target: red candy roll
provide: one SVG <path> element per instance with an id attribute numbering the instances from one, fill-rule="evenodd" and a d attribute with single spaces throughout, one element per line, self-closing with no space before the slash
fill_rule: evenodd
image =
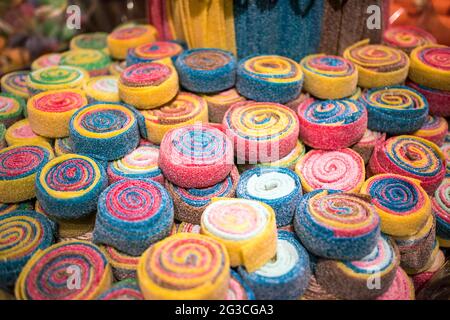
<path id="1" fill-rule="evenodd" d="M 428 102 L 429 108 L 429 113 L 436 116 L 449 117 L 450 115 L 450 91 L 447 91 L 435 89 L 418 84 L 412 81 L 407 81 L 406 84 L 420 93 L 425 97 Z"/>
<path id="2" fill-rule="evenodd" d="M 420 137 L 430 141 L 438 145 L 438 146 L 442 146 L 448 131 L 448 124 L 445 118 L 436 116 L 428 116 L 423 126 L 417 131 L 412 134 L 412 135 Z"/>
<path id="3" fill-rule="evenodd" d="M 415 300 L 415 292 L 414 285 L 412 281 L 403 269 L 399 267 L 396 272 L 395 277 L 391 285 L 387 291 L 380 296 L 377 297 L 376 300 Z"/>
<path id="4" fill-rule="evenodd" d="M 352 147 L 353 150 L 360 154 L 363 159 L 365 164 L 367 164 L 371 156 L 376 145 L 385 141 L 386 139 L 386 134 L 380 132 L 372 131 L 367 128 L 361 140 Z"/>
<path id="5" fill-rule="evenodd" d="M 188 125 L 180 128 L 173 129 L 166 133 L 161 143 L 160 150 L 159 165 L 166 179 L 174 184 L 184 188 L 204 188 L 212 186 L 222 181 L 227 177 L 231 170 L 234 162 L 233 155 L 233 145 L 229 138 L 219 130 L 209 126 L 195 125 Z"/>

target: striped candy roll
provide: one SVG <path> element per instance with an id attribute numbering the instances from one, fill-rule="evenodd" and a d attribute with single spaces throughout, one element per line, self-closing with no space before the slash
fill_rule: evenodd
<path id="1" fill-rule="evenodd" d="M 136 279 L 126 279 L 114 284 L 111 288 L 99 296 L 97 300 L 110 300 L 108 301 L 117 300 L 144 300 L 144 297 L 141 292 L 138 284 Z"/>
<path id="2" fill-rule="evenodd" d="M 64 138 L 61 138 L 55 139 L 54 147 L 55 153 L 56 156 L 60 156 L 65 154 L 74 153 L 73 146 L 73 144 L 70 138 L 68 137 Z"/>
<path id="3" fill-rule="evenodd" d="M 21 210 L 33 210 L 34 208 L 33 201 L 26 201 L 17 203 L 12 203 L 6 204 L 8 203 L 0 203 L 0 217 L 11 212 Z"/>
<path id="4" fill-rule="evenodd" d="M 442 145 L 441 150 L 443 153 L 445 157 L 446 161 L 446 178 L 449 178 L 450 176 L 450 142 L 447 142 L 447 141 Z"/>
<path id="5" fill-rule="evenodd" d="M 156 144 L 160 144 L 164 136 L 169 130 L 187 125 L 192 125 L 198 123 L 208 123 L 208 107 L 206 101 L 201 97 L 191 93 L 185 92 L 179 92 L 173 100 L 153 110 L 144 110 L 137 114 L 141 133 L 144 138 Z"/>
<path id="6" fill-rule="evenodd" d="M 71 66 L 80 68 L 88 72 L 90 76 L 94 77 L 96 76 L 107 75 L 109 72 L 109 66 L 111 62 L 109 55 L 101 51 L 92 49 L 77 49 L 75 50 L 71 50 L 61 54 L 60 65 Z"/>
<path id="7" fill-rule="evenodd" d="M 255 296 L 252 290 L 247 283 L 243 280 L 239 274 L 232 269 L 230 269 L 230 278 L 228 291 L 225 300 L 255 300 Z"/>
<path id="8" fill-rule="evenodd" d="M 385 293 L 377 297 L 376 300 L 415 300 L 415 290 L 414 285 L 412 280 L 406 273 L 403 269 L 399 267 L 396 272 L 394 279 L 391 285 Z"/>
<path id="9" fill-rule="evenodd" d="M 408 56 L 401 50 L 378 44 L 369 44 L 369 38 L 356 43 L 345 49 L 343 57 L 355 64 L 358 70 L 358 86 L 365 88 L 372 88 L 388 86 L 400 84 L 404 82 L 407 76 L 410 63 Z"/>
<path id="10" fill-rule="evenodd" d="M 417 48 L 412 51 L 410 56 L 411 64 L 409 71 L 409 78 L 413 81 L 421 85 L 438 90 L 450 91 L 450 47 L 432 44 L 430 45 L 425 45 Z"/>
<path id="11" fill-rule="evenodd" d="M 429 44 L 433 44 L 437 43 L 436 39 L 432 35 L 426 31 L 422 29 L 415 26 L 392 26 L 383 32 L 383 41 L 386 45 L 403 50 L 405 53 L 410 54 L 412 50 L 418 47 Z"/>
<path id="12" fill-rule="evenodd" d="M 225 134 L 218 130 L 209 126 L 195 125 L 188 125 L 182 127 L 170 130 L 163 138 L 160 149 L 159 165 L 166 179 L 180 187 L 185 188 L 203 188 L 210 187 L 224 180 L 229 174 L 233 166 L 233 146 L 231 141 Z"/>
<path id="13" fill-rule="evenodd" d="M 169 102 L 175 97 L 179 90 L 178 75 L 172 64 L 164 64 L 160 62 L 150 62 L 152 63 L 136 64 L 127 68 L 121 73 L 118 85 L 119 93 L 120 98 L 125 102 L 139 109 L 152 109 L 163 105 Z"/>
<path id="14" fill-rule="evenodd" d="M 131 278 L 135 280 L 137 267 L 140 257 L 141 256 L 132 256 L 124 253 L 118 250 L 111 246 L 100 246 L 100 247 L 107 258 L 112 268 L 113 273 L 115 278 L 119 280 L 127 279 Z"/>
<path id="15" fill-rule="evenodd" d="M 177 58 L 183 51 L 183 47 L 177 43 L 170 41 L 157 41 L 155 42 L 147 43 L 134 48 L 131 48 L 128 52 L 126 59 L 127 66 L 129 66 L 140 63 L 145 63 L 154 61 L 159 60 L 163 60 L 169 62 L 175 62 Z"/>
<path id="16" fill-rule="evenodd" d="M 372 154 L 374 149 L 377 144 L 382 143 L 386 140 L 386 133 L 383 133 L 366 129 L 366 130 L 362 138 L 356 144 L 352 146 L 352 149 L 358 153 L 363 159 L 365 164 L 367 164 Z"/>
<path id="17" fill-rule="evenodd" d="M 153 26 L 149 25 L 131 25 L 117 28 L 111 33 L 107 37 L 107 44 L 111 55 L 113 59 L 119 60 L 123 60 L 126 58 L 128 50 L 139 46 L 147 43 L 155 41 L 157 36 L 157 31 Z"/>
<path id="18" fill-rule="evenodd" d="M 357 87 L 358 77 L 358 72 L 354 64 L 348 60 L 338 56 L 321 54 L 315 54 L 304 57 L 299 64 L 304 74 L 304 90 L 305 90 L 314 96 L 321 99 L 341 99 L 352 95 L 355 91 Z"/>
<path id="19" fill-rule="evenodd" d="M 129 154 L 122 158 L 113 162 L 109 162 L 107 170 L 109 185 L 123 179 L 151 179 L 162 184 L 164 184 L 165 179 L 159 166 L 158 159 L 159 161 L 159 147 L 154 145 L 147 145 L 143 146 L 139 146 Z"/>
<path id="20" fill-rule="evenodd" d="M 232 53 L 224 50 L 213 48 L 199 48 L 185 51 L 181 53 L 175 62 L 175 65 L 179 75 L 181 85 L 189 91 L 200 93 L 210 93 L 223 91 L 235 86 L 236 79 L 236 58 Z"/>
<path id="21" fill-rule="evenodd" d="M 122 72 L 126 69 L 126 61 L 116 61 L 111 63 L 109 69 L 109 73 L 113 76 L 120 76 Z"/>
<path id="22" fill-rule="evenodd" d="M 237 75 L 236 88 L 241 95 L 251 100 L 269 102 L 285 103 L 297 98 L 300 94 L 302 88 L 304 76 L 300 65 L 296 62 L 286 57 L 275 55 L 255 55 L 240 60 L 237 69 Z"/>
<path id="23" fill-rule="evenodd" d="M 81 218 L 85 218 L 95 212 L 97 202 L 102 191 L 106 188 L 107 184 L 106 174 L 102 166 L 92 159 L 86 156 L 71 154 L 67 154 L 50 160 L 40 171 L 36 178 L 36 196 L 45 213 L 52 217 L 59 219 L 73 220 Z"/>
<path id="24" fill-rule="evenodd" d="M 12 94 L 3 92 L 4 93 L 0 93 L 0 123 L 4 125 L 7 128 L 14 124 L 19 120 L 23 118 L 24 114 L 24 110 L 26 105 L 24 99 L 21 98 Z"/>
<path id="25" fill-rule="evenodd" d="M 368 115 L 368 128 L 375 131 L 385 132 L 392 135 L 406 134 L 414 132 L 420 129 L 427 119 L 429 109 L 428 104 L 424 96 L 410 87 L 404 86 L 392 86 L 390 87 L 376 88 L 365 91 L 360 100 L 367 109 Z"/>
<path id="26" fill-rule="evenodd" d="M 12 286 L 15 282 L 25 264 L 35 253 L 48 247 L 54 243 L 54 224 L 44 216 L 33 211 L 21 210 L 0 215 L 0 237 L 2 240 L 0 244 L 0 254 L 1 258 L 0 271 L 0 287 L 6 288 Z"/>
<path id="27" fill-rule="evenodd" d="M 45 91 L 30 98 L 27 103 L 27 110 L 29 123 L 32 130 L 39 135 L 50 138 L 61 138 L 69 136 L 69 123 L 72 116 L 78 109 L 84 106 L 88 103 L 85 95 L 83 91 L 78 89 L 67 90 L 66 88 L 62 90 Z"/>
<path id="28" fill-rule="evenodd" d="M 29 74 L 29 71 L 16 71 L 18 72 L 13 72 L 6 74 L 1 77 L 1 89 L 3 93 L 7 93 L 12 94 L 19 97 L 23 99 L 28 99 L 29 97 L 28 89 L 27 87 L 26 80 Z"/>
<path id="29" fill-rule="evenodd" d="M 256 166 L 265 167 L 280 167 L 287 168 L 293 170 L 295 170 L 295 165 L 298 161 L 300 158 L 304 156 L 306 151 L 305 146 L 300 140 L 298 140 L 296 145 L 289 154 L 282 158 L 278 160 L 270 162 L 265 162 L 257 164 L 256 165 Z"/>
<path id="30" fill-rule="evenodd" d="M 31 66 L 31 70 L 34 71 L 45 68 L 50 67 L 57 66 L 60 64 L 61 58 L 61 54 L 57 53 L 49 53 L 41 56 L 32 62 Z"/>
<path id="31" fill-rule="evenodd" d="M 436 116 L 428 115 L 423 126 L 417 131 L 412 134 L 412 135 L 420 137 L 428 140 L 438 145 L 438 146 L 442 146 L 444 142 L 446 136 L 448 132 L 448 124 L 445 118 Z"/>
<path id="32" fill-rule="evenodd" d="M 316 301 L 325 300 L 340 300 L 336 296 L 326 291 L 323 287 L 318 284 L 315 275 L 312 275 L 309 282 L 309 285 L 305 292 L 300 299 L 301 300 L 312 300 Z"/>
<path id="33" fill-rule="evenodd" d="M 436 217 L 436 231 L 440 246 L 444 248 L 450 248 L 450 179 L 445 179 L 443 183 L 436 190 L 432 199 L 432 208 L 433 212 Z"/>
<path id="34" fill-rule="evenodd" d="M 349 261 L 327 260 L 325 259 L 319 260 L 316 269 L 316 275 L 318 283 L 327 291 L 336 296 L 343 299 L 354 300 L 364 300 L 373 299 L 387 292 L 391 286 L 396 276 L 399 265 L 399 255 L 398 250 L 395 245 L 389 238 L 382 236 L 376 239 L 375 246 L 368 254 L 362 258 Z"/>
<path id="35" fill-rule="evenodd" d="M 244 267 L 239 267 L 238 271 L 244 280 L 253 290 L 258 300 L 289 300 L 298 299 L 307 289 L 311 273 L 308 254 L 299 242 L 293 233 L 282 231 L 278 231 L 277 249 L 275 257 L 254 272 L 250 273 L 246 271 Z"/>
<path id="36" fill-rule="evenodd" d="M 140 287 L 145 298 L 151 300 L 198 300 L 225 299 L 228 291 L 230 274 L 230 261 L 225 246 L 220 242 L 207 236 L 189 233 L 181 233 L 171 236 L 157 243 L 148 249 L 140 258 L 137 271 L 137 276 Z"/>
<path id="37" fill-rule="evenodd" d="M 97 102 L 120 102 L 118 87 L 119 76 L 98 76 L 90 79 L 85 85 L 84 90 L 88 99 L 90 103 Z"/>
<path id="38" fill-rule="evenodd" d="M 300 139 L 307 145 L 316 149 L 335 150 L 348 147 L 358 142 L 363 136 L 367 128 L 368 119 L 366 110 L 362 104 L 358 101 L 349 99 L 333 100 L 315 100 L 312 98 L 306 100 L 298 107 L 297 112 L 299 119 L 299 130 Z"/>
<path id="39" fill-rule="evenodd" d="M 111 268 L 105 256 L 97 246 L 91 243 L 83 241 L 68 241 L 55 244 L 42 251 L 35 254 L 27 263 L 20 274 L 15 287 L 15 295 L 18 300 L 92 300 L 96 298 L 111 287 L 113 280 Z"/>
<path id="40" fill-rule="evenodd" d="M 41 146 L 13 146 L 0 150 L 0 203 L 15 203 L 31 199 L 36 196 L 35 187 L 35 178 L 37 173 L 49 160 L 52 156 L 49 150 Z"/>
<path id="41" fill-rule="evenodd" d="M 30 73 L 27 79 L 27 85 L 29 93 L 32 96 L 41 92 L 45 91 L 63 89 L 82 89 L 85 84 L 89 79 L 89 74 L 81 68 L 70 66 L 53 66 L 36 70 Z"/>
<path id="42" fill-rule="evenodd" d="M 77 35 L 72 38 L 70 42 L 70 50 L 86 49 L 90 49 L 99 50 L 108 53 L 107 38 L 108 34 L 103 32 L 96 32 L 92 33 L 86 33 Z"/>
<path id="43" fill-rule="evenodd" d="M 278 227 L 287 225 L 292 223 L 294 214 L 298 204 L 302 196 L 302 188 L 300 180 L 297 174 L 291 170 L 286 168 L 269 167 L 265 168 L 258 167 L 246 171 L 241 175 L 236 191 L 236 196 L 240 198 L 259 201 L 263 202 L 272 207 L 275 212 L 276 218 L 276 222 Z"/>
<path id="44" fill-rule="evenodd" d="M 240 102 L 246 101 L 246 99 L 239 94 L 235 88 L 220 92 L 208 95 L 203 95 L 203 98 L 207 101 L 208 107 L 209 121 L 213 123 L 222 123 L 225 114 L 228 109 L 234 104 Z"/>
<path id="45" fill-rule="evenodd" d="M 172 235 L 178 233 L 193 233 L 200 234 L 201 230 L 201 226 L 196 224 L 192 224 L 187 222 L 182 222 L 178 224 L 176 223 L 173 224 L 172 229 L 170 235 Z"/>
<path id="46" fill-rule="evenodd" d="M 433 194 L 444 178 L 446 170 L 445 163 L 445 157 L 439 148 L 433 143 L 427 140 L 413 136 L 403 135 L 390 138 L 383 143 L 376 146 L 368 165 L 369 175 L 384 173 L 391 173 L 398 174 L 416 179 L 420 181 L 422 186 L 428 194 Z"/>
<path id="47" fill-rule="evenodd" d="M 200 225 L 202 214 L 207 206 L 211 203 L 211 198 L 222 197 L 234 198 L 239 179 L 239 174 L 237 169 L 234 165 L 229 175 L 222 181 L 210 187 L 202 188 L 183 188 L 169 182 L 166 183 L 166 187 L 174 202 L 175 214 L 175 218 L 180 221 L 191 223 L 196 225 Z"/>
<path id="48" fill-rule="evenodd" d="M 109 245 L 127 254 L 136 256 L 141 254 L 152 244 L 164 238 L 169 235 L 174 220 L 173 203 L 167 191 L 158 183 L 151 180 L 141 179 L 133 180 L 121 180 L 109 186 L 101 195 L 98 201 L 98 205 L 97 216 L 94 231 L 94 242 Z"/>
<path id="49" fill-rule="evenodd" d="M 31 127 L 28 119 L 23 119 L 18 121 L 12 125 L 6 130 L 5 135 L 5 140 L 9 146 L 20 145 L 39 145 L 52 150 L 51 146 L 48 139 L 44 137 L 38 135 L 34 133 Z"/>
<path id="50" fill-rule="evenodd" d="M 450 117 L 450 108 L 446 107 L 450 104 L 450 91 L 446 91 L 435 89 L 430 88 L 416 83 L 411 81 L 406 82 L 407 85 L 423 95 L 426 99 L 429 105 L 429 113 L 432 115 L 446 117 Z"/>
<path id="51" fill-rule="evenodd" d="M 334 151 L 314 150 L 310 151 L 298 161 L 295 167 L 295 172 L 299 175 L 303 188 L 304 192 L 310 192 L 317 189 L 328 189 L 339 190 L 345 192 L 359 192 L 362 185 L 365 179 L 365 171 L 364 162 L 360 155 L 351 149 L 346 148 Z"/>
<path id="52" fill-rule="evenodd" d="M 299 123 L 298 118 L 294 111 L 282 105 L 276 103 L 247 101 L 235 104 L 227 111 L 224 117 L 223 122 L 228 137 L 233 140 L 237 159 L 239 164 L 243 163 L 242 161 L 253 164 L 259 162 L 268 162 L 277 161 L 286 156 L 295 148 L 298 139 L 299 131 Z"/>
<path id="53" fill-rule="evenodd" d="M 444 264 L 446 260 L 444 253 L 440 249 L 432 261 L 431 266 L 430 268 L 420 273 L 412 275 L 412 278 L 414 285 L 416 293 L 420 291 L 431 279 L 441 268 Z"/>
<path id="54" fill-rule="evenodd" d="M 272 208 L 264 203 L 252 200 L 243 199 L 215 198 L 212 202 L 205 210 L 201 218 L 201 233 L 224 243 L 230 257 L 230 263 L 232 267 L 244 266 L 248 272 L 254 272 L 268 262 L 275 256 L 277 248 L 277 232 L 275 218 L 275 214 Z"/>
<path id="55" fill-rule="evenodd" d="M 133 111 L 123 104 L 102 102 L 90 104 L 78 110 L 72 117 L 69 126 L 70 135 L 75 153 L 86 154 L 100 160 L 116 160 L 122 158 L 136 148 L 139 142 L 139 132 L 137 120 Z"/>
<path id="56" fill-rule="evenodd" d="M 431 202 L 429 197 L 425 191 L 420 185 L 420 181 L 399 175 L 395 174 L 379 174 L 368 179 L 361 187 L 361 193 L 366 194 L 372 197 L 372 203 L 375 207 L 381 219 L 381 231 L 386 234 L 394 236 L 410 236 L 419 232 L 431 215 Z"/>
<path id="57" fill-rule="evenodd" d="M 292 100 L 285 103 L 283 104 L 296 112 L 298 108 L 299 105 L 311 97 L 308 93 L 301 92 L 298 97 Z"/>
<path id="58" fill-rule="evenodd" d="M 315 190 L 303 196 L 299 204 L 294 220 L 295 231 L 304 246 L 312 253 L 320 257 L 339 260 L 358 260 L 371 253 L 376 246 L 380 233 L 380 219 L 375 208 L 370 202 L 370 197 L 356 194 L 348 194 L 332 190 Z"/>

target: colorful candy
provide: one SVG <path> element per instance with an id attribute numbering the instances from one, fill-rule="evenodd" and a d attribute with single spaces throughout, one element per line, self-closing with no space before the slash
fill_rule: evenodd
<path id="1" fill-rule="evenodd" d="M 32 201 L 24 201 L 24 202 L 5 204 L 7 203 L 0 203 L 0 216 L 10 213 L 14 211 L 23 210 L 33 210 L 34 206 Z"/>
<path id="2" fill-rule="evenodd" d="M 25 106 L 25 101 L 21 98 L 12 94 L 2 92 L 4 93 L 0 93 L 0 123 L 4 125 L 7 129 L 9 127 L 19 120 L 23 118 Z"/>
<path id="3" fill-rule="evenodd" d="M 422 29 L 414 26 L 390 26 L 383 34 L 383 41 L 388 45 L 402 50 L 408 54 L 415 48 L 423 45 L 436 43 L 436 39 L 429 33 Z"/>
<path id="4" fill-rule="evenodd" d="M 41 92 L 45 91 L 63 89 L 82 89 L 85 84 L 89 79 L 89 74 L 82 69 L 70 66 L 53 66 L 36 70 L 30 73 L 27 79 L 27 85 L 30 95 L 32 96 Z"/>
<path id="5" fill-rule="evenodd" d="M 410 87 L 422 94 L 426 99 L 428 103 L 429 107 L 429 113 L 436 116 L 449 117 L 450 115 L 450 108 L 447 106 L 450 105 L 450 91 L 446 91 L 430 88 L 416 83 L 411 81 L 407 81 L 406 84 Z"/>
<path id="6" fill-rule="evenodd" d="M 208 105 L 209 121 L 215 123 L 222 123 L 224 116 L 227 111 L 232 105 L 236 103 L 245 101 L 246 99 L 239 94 L 236 89 L 233 88 L 228 90 L 213 94 L 207 95 L 203 95 L 203 97 L 207 102 Z"/>
<path id="7" fill-rule="evenodd" d="M 90 103 L 97 102 L 120 102 L 119 92 L 118 88 L 118 84 L 119 76 L 101 76 L 90 79 L 85 85 L 84 90 L 88 98 Z"/>
<path id="8" fill-rule="evenodd" d="M 412 275 L 412 278 L 416 292 L 420 292 L 420 291 L 432 278 L 442 267 L 444 264 L 446 260 L 444 253 L 440 250 L 439 250 L 436 256 L 437 257 L 432 257 L 431 261 L 432 260 L 430 268 L 424 271 L 417 274 Z"/>
<path id="9" fill-rule="evenodd" d="M 175 62 L 177 58 L 183 51 L 182 46 L 174 42 L 170 41 L 158 41 L 154 42 L 148 43 L 129 49 L 126 59 L 127 66 L 129 66 L 140 63 L 144 63 L 151 62 L 157 60 L 163 60 Z"/>
<path id="10" fill-rule="evenodd" d="M 239 274 L 232 269 L 230 269 L 230 277 L 229 288 L 226 296 L 226 300 L 255 300 L 255 296 L 251 288 L 244 281 Z"/>
<path id="11" fill-rule="evenodd" d="M 108 35 L 107 39 L 107 43 L 111 56 L 115 59 L 120 60 L 124 60 L 126 57 L 129 49 L 151 42 L 155 41 L 157 36 L 157 31 L 153 26 L 149 25 L 131 25 L 129 26 L 125 26 L 121 28 L 118 28 Z"/>
<path id="12" fill-rule="evenodd" d="M 364 134 L 362 138 L 356 144 L 352 146 L 352 149 L 358 153 L 363 159 L 365 164 L 367 164 L 372 154 L 374 149 L 377 144 L 382 143 L 386 140 L 386 133 L 377 132 L 367 129 Z"/>
<path id="13" fill-rule="evenodd" d="M 436 190 L 432 199 L 432 206 L 433 212 L 436 217 L 436 231 L 440 246 L 446 248 L 450 248 L 450 179 L 445 179 L 443 183 Z"/>
<path id="14" fill-rule="evenodd" d="M 412 134 L 412 135 L 420 137 L 428 140 L 434 143 L 439 146 L 443 145 L 445 138 L 448 132 L 448 124 L 445 118 L 436 116 L 428 116 L 423 126 L 417 131 Z"/>
<path id="15" fill-rule="evenodd" d="M 56 156 L 60 156 L 65 154 L 74 153 L 73 146 L 73 144 L 70 138 L 68 137 L 64 138 L 61 138 L 55 139 L 54 150 L 55 150 L 55 154 Z"/>
<path id="16" fill-rule="evenodd" d="M 127 279 L 114 284 L 110 289 L 101 294 L 98 298 L 98 300 L 144 300 L 144 298 L 141 292 L 138 284 L 136 279 Z"/>
<path id="17" fill-rule="evenodd" d="M 133 256 L 123 253 L 111 246 L 100 246 L 101 249 L 107 258 L 112 268 L 113 273 L 115 278 L 119 280 L 127 279 L 132 278 L 132 279 L 136 278 L 136 273 L 137 267 L 139 260 L 140 256 Z"/>
<path id="18" fill-rule="evenodd" d="M 23 119 L 18 121 L 12 125 L 6 130 L 5 135 L 5 139 L 9 146 L 18 145 L 40 145 L 52 150 L 52 149 L 49 143 L 49 139 L 45 138 L 34 133 L 31 127 L 30 123 L 28 119 Z"/>
<path id="19" fill-rule="evenodd" d="M 111 62 L 109 55 L 101 51 L 92 49 L 78 49 L 72 50 L 66 52 L 61 55 L 60 65 L 62 65 L 78 67 L 87 71 L 91 77 L 106 75 L 109 73 L 109 66 Z"/>
<path id="20" fill-rule="evenodd" d="M 126 61 L 116 61 L 111 63 L 109 69 L 109 73 L 113 76 L 120 76 L 122 72 L 126 69 L 127 65 L 126 66 Z"/>
<path id="21" fill-rule="evenodd" d="M 45 68 L 49 67 L 58 66 L 60 63 L 61 58 L 61 54 L 57 53 L 48 53 L 50 54 L 45 54 L 41 56 L 32 62 L 31 66 L 31 70 L 34 71 Z"/>
<path id="22" fill-rule="evenodd" d="M 399 267 L 397 270 L 395 277 L 391 285 L 387 291 L 380 296 L 377 297 L 376 300 L 415 300 L 415 290 L 414 285 L 412 281 L 403 269 Z"/>
<path id="23" fill-rule="evenodd" d="M 17 71 L 6 74 L 1 77 L 1 89 L 3 93 L 9 93 L 24 99 L 29 99 L 28 87 L 27 89 L 26 79 L 28 78 L 29 72 L 27 71 Z"/>
<path id="24" fill-rule="evenodd" d="M 96 32 L 92 33 L 86 33 L 77 35 L 72 38 L 70 42 L 70 50 L 86 49 L 90 49 L 99 50 L 104 52 L 108 52 L 107 38 L 108 34 L 103 32 Z"/>

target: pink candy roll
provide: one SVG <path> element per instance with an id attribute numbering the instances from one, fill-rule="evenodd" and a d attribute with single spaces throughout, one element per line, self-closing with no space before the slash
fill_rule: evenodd
<path id="1" fill-rule="evenodd" d="M 437 116 L 431 116 L 429 115 L 426 120 L 422 127 L 417 131 L 412 134 L 412 135 L 420 137 L 430 141 L 438 145 L 438 146 L 442 146 L 448 131 L 448 124 L 445 118 Z"/>
<path id="2" fill-rule="evenodd" d="M 450 91 L 447 91 L 430 88 L 416 83 L 410 80 L 406 81 L 406 85 L 414 89 L 423 95 L 426 99 L 428 103 L 429 107 L 429 113 L 436 116 L 449 117 L 450 115 Z"/>

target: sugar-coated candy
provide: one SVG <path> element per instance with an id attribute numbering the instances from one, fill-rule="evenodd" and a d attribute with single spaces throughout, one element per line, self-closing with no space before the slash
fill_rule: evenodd
<path id="1" fill-rule="evenodd" d="M 444 264 L 446 260 L 444 253 L 440 249 L 434 258 L 433 256 L 432 258 L 432 262 L 427 270 L 421 272 L 416 274 L 412 275 L 412 278 L 416 292 L 420 292 L 420 291 L 428 282 L 441 268 Z"/>
<path id="2" fill-rule="evenodd" d="M 443 183 L 437 188 L 432 199 L 432 208 L 433 212 L 436 217 L 436 230 L 437 236 L 439 240 L 439 245 L 444 248 L 450 248 L 450 179 L 445 179 Z"/>
<path id="3" fill-rule="evenodd" d="M 448 132 L 448 124 L 445 118 L 437 116 L 428 115 L 425 122 L 421 128 L 412 134 L 413 135 L 426 139 L 434 143 L 439 146 L 443 145 L 445 138 Z"/>
<path id="4" fill-rule="evenodd" d="M 177 43 L 173 41 L 157 41 L 144 44 L 136 47 L 129 50 L 126 59 L 126 63 L 128 67 L 134 64 L 150 62 L 158 60 L 164 60 L 175 62 L 177 58 L 183 51 L 182 46 Z"/>
<path id="5" fill-rule="evenodd" d="M 408 54 L 417 47 L 428 44 L 433 44 L 437 42 L 435 38 L 431 34 L 424 30 L 418 27 L 414 26 L 392 26 L 383 32 L 383 42 L 392 47 L 394 47 L 402 50 Z"/>
<path id="6" fill-rule="evenodd" d="M 41 92 L 45 91 L 63 89 L 82 89 L 85 84 L 89 79 L 89 74 L 84 70 L 80 68 L 71 66 L 51 66 L 34 71 L 30 73 L 27 79 L 27 85 L 30 95 L 32 96 Z"/>
<path id="7" fill-rule="evenodd" d="M 363 159 L 365 164 L 367 164 L 371 156 L 376 145 L 385 141 L 386 139 L 386 133 L 383 133 L 367 129 L 364 134 L 362 138 L 354 145 L 351 148 L 359 154 Z"/>
<path id="8" fill-rule="evenodd" d="M 34 71 L 45 68 L 49 67 L 58 66 L 60 63 L 61 58 L 61 54 L 59 53 L 50 53 L 42 55 L 33 61 L 31 65 L 31 70 Z"/>
<path id="9" fill-rule="evenodd" d="M 0 123 L 2 124 L 7 128 L 9 127 L 19 120 L 23 118 L 24 114 L 24 110 L 26 106 L 24 99 L 12 94 L 3 92 L 0 95 Z"/>
<path id="10" fill-rule="evenodd" d="M 376 298 L 376 300 L 415 300 L 415 290 L 414 285 L 412 280 L 401 267 L 398 267 L 394 279 L 391 285 L 386 292 Z"/>
<path id="11" fill-rule="evenodd" d="M 74 153 L 73 146 L 73 144 L 69 136 L 64 138 L 59 138 L 55 139 L 54 148 L 55 154 L 56 156 L 60 156 L 65 154 Z"/>
<path id="12" fill-rule="evenodd" d="M 236 89 L 232 88 L 221 92 L 207 95 L 203 95 L 203 98 L 207 101 L 208 107 L 209 121 L 213 123 L 222 123 L 224 116 L 226 112 L 232 105 L 236 103 L 245 101 L 246 99 L 238 93 Z"/>
<path id="13" fill-rule="evenodd" d="M 124 253 L 118 250 L 111 246 L 99 246 L 107 258 L 112 268 L 113 273 L 115 278 L 119 280 L 127 279 L 132 278 L 136 278 L 136 271 L 140 256 L 132 256 Z"/>
<path id="14" fill-rule="evenodd" d="M 136 279 L 127 279 L 116 283 L 112 285 L 112 287 L 101 294 L 96 300 L 106 300 L 110 301 L 117 300 L 145 300 L 141 292 L 138 284 Z"/>
<path id="15" fill-rule="evenodd" d="M 107 43 L 110 54 L 114 59 L 119 60 L 124 60 L 126 57 L 129 49 L 134 48 L 140 45 L 151 42 L 155 41 L 157 36 L 157 31 L 153 26 L 149 25 L 130 25 L 115 29 L 112 33 L 107 36 Z"/>
<path id="16" fill-rule="evenodd" d="M 108 54 L 107 38 L 108 34 L 104 32 L 95 32 L 91 33 L 83 33 L 75 36 L 71 39 L 70 44 L 70 50 L 85 49 L 92 49 L 102 51 Z"/>
<path id="17" fill-rule="evenodd" d="M 21 210 L 33 210 L 34 208 L 33 201 L 22 201 L 24 202 L 10 203 L 0 203 L 0 216 L 4 215 L 11 212 Z"/>
<path id="18" fill-rule="evenodd" d="M 33 131 L 30 124 L 30 122 L 27 118 L 18 121 L 12 125 L 6 130 L 5 135 L 5 140 L 9 146 L 20 145 L 39 145 L 52 150 L 51 146 L 49 143 L 49 139 L 36 134 Z"/>
<path id="19" fill-rule="evenodd" d="M 120 76 L 122 72 L 126 69 L 127 65 L 126 66 L 126 61 L 116 61 L 111 63 L 109 69 L 109 73 L 113 76 Z"/>
<path id="20" fill-rule="evenodd" d="M 77 49 L 75 50 L 70 50 L 61 54 L 60 66 L 61 65 L 78 67 L 88 72 L 90 76 L 94 77 L 96 76 L 107 75 L 109 72 L 109 66 L 111 62 L 109 55 L 99 50 L 91 49 Z"/>
<path id="21" fill-rule="evenodd" d="M 230 268 L 230 275 L 229 288 L 226 296 L 226 300 L 256 300 L 255 296 L 252 290 L 248 285 L 237 272 Z"/>
<path id="22" fill-rule="evenodd" d="M 1 77 L 1 89 L 2 93 L 9 93 L 24 99 L 29 99 L 29 94 L 26 82 L 30 71 L 17 71 L 15 72 L 7 73 Z"/>
<path id="23" fill-rule="evenodd" d="M 119 92 L 118 88 L 118 84 L 119 76 L 98 76 L 90 79 L 85 85 L 84 90 L 88 99 L 90 103 L 97 102 L 120 102 Z"/>
<path id="24" fill-rule="evenodd" d="M 450 91 L 439 90 L 424 86 L 411 81 L 407 81 L 406 84 L 407 85 L 423 95 L 426 99 L 428 103 L 429 107 L 429 113 L 436 116 L 449 117 L 450 115 L 450 108 L 447 107 L 450 105 Z"/>

